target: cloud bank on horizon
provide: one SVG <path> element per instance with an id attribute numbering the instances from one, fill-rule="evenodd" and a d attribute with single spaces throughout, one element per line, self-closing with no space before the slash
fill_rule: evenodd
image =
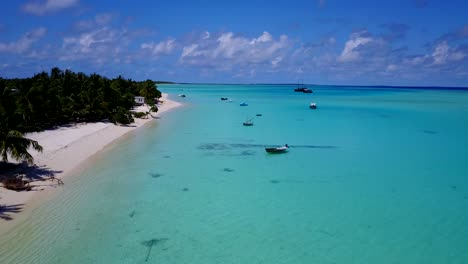
<path id="1" fill-rule="evenodd" d="M 318 84 L 468 86 L 468 21 L 461 10 L 468 8 L 468 3 L 461 2 L 446 4 L 425 0 L 380 2 L 363 1 L 357 6 L 350 3 L 320 0 L 312 4 L 308 1 L 299 1 L 292 7 L 284 0 L 266 7 L 258 0 L 225 4 L 205 2 L 193 3 L 182 1 L 160 4 L 137 0 L 127 3 L 105 5 L 83 0 L 29 0 L 22 3 L 6 3 L 0 13 L 5 19 L 0 22 L 0 77 L 27 77 L 55 66 L 88 73 L 94 72 L 111 77 L 122 75 L 126 78 L 164 80 L 183 82 L 268 83 L 280 82 L 293 83 L 299 80 Z"/>

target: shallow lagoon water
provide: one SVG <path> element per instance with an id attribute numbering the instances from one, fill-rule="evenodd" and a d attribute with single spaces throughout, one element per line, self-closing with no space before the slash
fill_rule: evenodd
<path id="1" fill-rule="evenodd" d="M 468 162 L 468 91 L 347 87 L 313 87 L 314 94 L 294 93 L 294 86 L 256 85 L 182 85 L 160 85 L 160 89 L 186 105 L 166 114 L 156 122 L 137 131 L 93 158 L 77 175 L 67 178 L 65 185 L 52 200 L 38 207 L 26 221 L 0 238 L 0 263 L 468 263 Z M 266 154 L 264 146 L 286 144 L 291 146 L 288 153 L 276 155 Z M 241 123 L 253 117 L 254 127 L 244 127 Z M 318 103 L 318 110 L 312 110 L 307 107 L 311 101 Z M 227 97 L 234 102 L 220 101 L 220 97 Z M 186 98 L 177 98 L 180 93 L 187 94 Z M 249 106 L 238 106 L 242 102 L 247 102 Z"/>

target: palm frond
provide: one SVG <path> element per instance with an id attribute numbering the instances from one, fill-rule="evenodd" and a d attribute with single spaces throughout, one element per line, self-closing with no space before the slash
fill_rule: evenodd
<path id="1" fill-rule="evenodd" d="M 33 149 L 41 153 L 43 149 L 37 141 L 27 138 L 20 132 L 15 130 L 11 130 L 7 133 L 1 133 L 0 144 L 0 150 L 3 161 L 8 161 L 8 154 L 14 159 L 20 161 L 25 161 L 29 164 L 33 164 L 34 160 L 32 156 L 27 150 L 32 146 Z"/>

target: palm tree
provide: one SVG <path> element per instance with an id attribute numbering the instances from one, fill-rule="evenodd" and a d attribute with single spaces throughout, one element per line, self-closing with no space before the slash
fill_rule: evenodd
<path id="1" fill-rule="evenodd" d="M 19 131 L 21 126 L 21 118 L 22 116 L 15 112 L 17 107 L 15 95 L 14 91 L 6 87 L 3 79 L 0 79 L 0 102 L 0 154 L 2 161 L 7 162 L 8 160 L 8 155 L 13 158 L 19 161 L 26 161 L 30 164 L 33 164 L 33 156 L 28 152 L 28 148 L 32 146 L 34 150 L 42 152 L 42 146 L 39 145 L 37 141 L 24 137 L 22 133 Z"/>
<path id="2" fill-rule="evenodd" d="M 32 165 L 34 161 L 32 155 L 28 152 L 28 148 L 32 146 L 34 150 L 42 152 L 43 148 L 37 141 L 27 138 L 26 139 L 20 131 L 12 130 L 6 131 L 2 129 L 0 132 L 0 154 L 3 162 L 8 162 L 8 155 L 15 159 L 19 161 L 25 161 L 29 164 Z"/>

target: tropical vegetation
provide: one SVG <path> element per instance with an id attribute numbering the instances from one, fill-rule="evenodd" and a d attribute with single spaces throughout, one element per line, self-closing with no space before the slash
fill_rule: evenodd
<path id="1" fill-rule="evenodd" d="M 38 151 L 43 150 L 38 142 L 24 137 L 24 133 L 38 131 L 75 122 L 89 122 L 106 121 L 123 124 L 133 123 L 133 117 L 130 111 L 134 104 L 134 96 L 145 96 L 145 102 L 153 109 L 158 109 L 154 107 L 155 98 L 159 98 L 161 94 L 153 80 L 147 80 L 138 82 L 118 76 L 117 78 L 111 79 L 95 74 L 76 73 L 70 70 L 62 70 L 58 68 L 53 68 L 50 73 L 44 72 L 39 73 L 30 78 L 5 79 L 0 77 L 0 156 L 3 161 L 8 161 L 8 156 L 21 161 L 33 162 L 32 156 L 27 151 L 31 146 Z"/>

